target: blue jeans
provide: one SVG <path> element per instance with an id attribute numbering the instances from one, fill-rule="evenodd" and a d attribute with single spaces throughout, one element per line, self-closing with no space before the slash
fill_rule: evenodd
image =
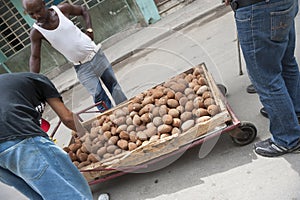
<path id="1" fill-rule="evenodd" d="M 71 161 L 67 153 L 58 147 L 50 140 L 46 138 L 37 136 L 24 139 L 20 139 L 12 140 L 0 143 L 0 181 L 10 186 L 14 187 L 30 199 L 35 200 L 45 199 L 50 200 L 65 200 L 91 200 L 92 196 L 91 191 L 86 181 L 79 171 Z"/>
<path id="2" fill-rule="evenodd" d="M 108 90 L 116 104 L 117 105 L 127 100 L 127 98 L 123 92 L 116 78 L 111 65 L 101 49 L 95 54 L 92 60 L 83 64 L 75 66 L 75 70 L 78 78 L 81 83 L 89 92 L 93 97 L 95 103 L 102 101 L 105 103 L 108 108 L 112 108 L 112 104 L 108 96 L 102 86 L 100 80 L 101 80 Z M 99 104 L 98 108 L 101 112 L 105 110 L 103 106 Z"/>
<path id="3" fill-rule="evenodd" d="M 235 13 L 236 24 L 238 32 L 238 36 L 246 63 L 247 69 L 250 79 L 257 91 L 261 102 L 265 108 L 269 116 L 270 122 L 270 131 L 273 139 L 276 144 L 289 148 L 293 147 L 299 142 L 300 134 L 300 128 L 296 114 L 300 114 L 300 78 L 298 65 L 294 55 L 295 45 L 295 30 L 294 19 L 298 11 L 298 0 L 267 0 L 245 7 L 239 8 Z"/>

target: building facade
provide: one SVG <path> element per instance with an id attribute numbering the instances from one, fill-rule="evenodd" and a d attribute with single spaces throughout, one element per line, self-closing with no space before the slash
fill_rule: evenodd
<path id="1" fill-rule="evenodd" d="M 68 0 L 45 0 L 47 6 L 55 5 L 61 3 L 68 2 L 74 4 L 79 4 L 87 7 L 92 18 L 93 27 L 96 43 L 102 42 L 120 32 L 128 30 L 137 30 L 137 27 L 146 26 L 159 20 L 160 16 L 154 0 Z M 5 73 L 27 71 L 29 70 L 30 42 L 29 36 L 31 27 L 34 22 L 23 10 L 21 0 L 0 0 L 0 25 L 1 29 L 0 36 L 0 73 Z M 42 42 L 42 73 L 46 73 L 59 66 L 68 64 L 68 61 L 58 52 L 50 46 L 47 42 Z M 71 19 L 79 28 L 83 29 L 81 18 L 75 17 Z"/>

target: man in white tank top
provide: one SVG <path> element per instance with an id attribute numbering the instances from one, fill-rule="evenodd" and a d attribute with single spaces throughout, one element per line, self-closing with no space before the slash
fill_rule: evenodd
<path id="1" fill-rule="evenodd" d="M 107 88 L 116 104 L 118 104 L 128 99 L 123 92 L 116 78 L 111 65 L 101 49 L 101 44 L 97 45 L 95 44 L 91 20 L 90 16 L 85 7 L 78 5 L 72 5 L 67 3 L 61 4 L 47 8 L 43 0 L 22 0 L 23 6 L 25 10 L 30 16 L 32 18 L 36 20 L 30 33 L 31 45 L 31 54 L 29 62 L 31 72 L 40 73 L 41 57 L 41 45 L 43 39 L 47 41 L 57 50 L 66 57 L 69 61 L 73 63 L 79 80 L 81 83 L 89 92 L 93 96 L 95 104 L 96 103 L 103 101 L 108 109 L 112 107 L 112 103 L 102 86 L 100 81 L 100 79 Z M 67 17 L 72 16 L 82 16 L 86 26 L 86 33 L 84 33 Z M 104 111 L 105 107 L 101 104 L 97 106 L 100 111 Z"/>

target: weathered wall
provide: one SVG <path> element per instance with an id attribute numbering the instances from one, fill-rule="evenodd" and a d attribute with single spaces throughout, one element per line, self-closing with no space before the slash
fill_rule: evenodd
<path id="1" fill-rule="evenodd" d="M 65 58 L 65 57 L 51 47 L 47 42 L 43 41 L 42 45 L 41 58 L 41 73 L 45 73 L 56 67 L 64 64 L 68 62 Z M 7 60 L 5 64 L 6 64 L 9 69 L 13 72 L 16 72 L 29 71 L 29 59 L 31 51 L 30 50 L 30 45 Z"/>
<path id="2" fill-rule="evenodd" d="M 89 10 L 92 20 L 93 28 L 94 32 L 95 42 L 98 43 L 121 31 L 129 28 L 138 24 L 144 26 L 147 24 L 144 19 L 135 1 L 136 0 L 107 0 L 93 7 Z M 68 62 L 62 55 L 51 47 L 47 42 L 43 41 L 42 48 L 42 55 L 41 73 L 46 73 L 52 70 L 56 67 L 67 64 Z M 17 54 L 8 59 L 5 63 L 8 68 L 13 72 L 28 71 L 29 67 L 30 45 L 23 50 Z M 86 27 L 83 25 L 84 29 Z M 81 18 L 80 20 L 82 25 Z"/>
<path id="3" fill-rule="evenodd" d="M 92 17 L 92 21 L 95 33 L 95 41 L 98 42 L 102 41 L 118 32 L 127 28 L 137 23 L 138 21 L 136 15 L 132 10 L 126 0 L 108 0 L 101 3 L 97 6 L 90 9 L 90 13 Z"/>
<path id="4" fill-rule="evenodd" d="M 0 74 L 5 73 L 7 73 L 7 71 L 1 63 L 0 64 Z"/>

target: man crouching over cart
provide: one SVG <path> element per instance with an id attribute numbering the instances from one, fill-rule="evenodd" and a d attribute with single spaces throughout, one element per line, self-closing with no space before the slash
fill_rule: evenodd
<path id="1" fill-rule="evenodd" d="M 92 194 L 87 182 L 66 153 L 60 148 L 54 144 L 40 126 L 41 117 L 46 101 L 67 127 L 79 133 L 84 133 L 84 129 L 73 113 L 65 106 L 59 93 L 50 80 L 44 75 L 26 72 L 21 73 L 3 74 L 0 75 L 0 89 L 1 93 L 0 98 L 0 181 L 10 186 L 14 187 L 30 199 L 65 200 L 92 200 Z"/>

